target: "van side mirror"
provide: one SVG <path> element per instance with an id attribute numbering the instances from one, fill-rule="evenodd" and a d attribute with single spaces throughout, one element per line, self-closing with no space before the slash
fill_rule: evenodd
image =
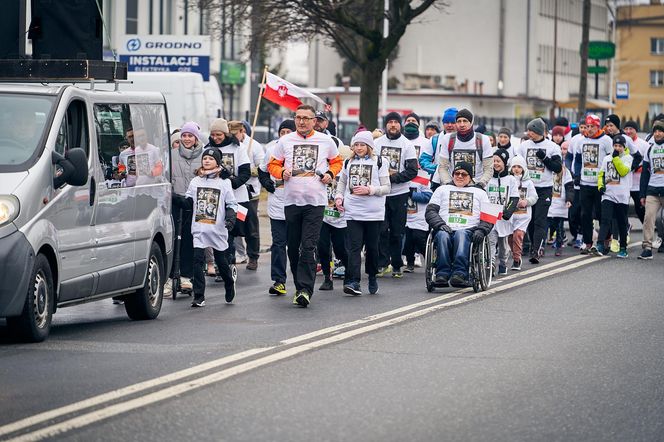
<path id="1" fill-rule="evenodd" d="M 56 152 L 52 153 L 52 162 L 59 167 L 54 178 L 54 188 L 59 188 L 66 183 L 75 186 L 82 186 L 86 184 L 88 179 L 88 170 L 87 157 L 85 151 L 81 148 L 72 148 L 67 151 L 64 156 Z"/>

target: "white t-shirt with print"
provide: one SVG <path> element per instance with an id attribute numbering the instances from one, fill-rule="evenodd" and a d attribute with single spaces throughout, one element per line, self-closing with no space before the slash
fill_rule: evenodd
<path id="1" fill-rule="evenodd" d="M 630 150 L 630 154 L 633 156 L 636 150 L 641 154 L 642 158 L 645 158 L 650 144 L 643 139 L 637 137 L 637 139 L 631 141 L 633 142 L 635 151 Z M 642 162 L 638 169 L 632 173 L 632 183 L 631 192 L 638 192 L 640 187 L 641 170 Z"/>
<path id="2" fill-rule="evenodd" d="M 626 154 L 619 157 L 621 162 L 631 170 L 622 178 L 618 173 L 614 165 L 612 155 L 607 155 L 602 162 L 601 169 L 604 173 L 604 181 L 606 189 L 602 196 L 601 201 L 608 200 L 618 204 L 629 204 L 630 198 L 630 190 L 632 186 L 632 175 L 631 168 L 633 156 Z"/>
<path id="3" fill-rule="evenodd" d="M 412 230 L 417 230 L 428 231 L 429 227 L 425 218 L 425 214 L 427 203 L 421 203 L 413 201 L 409 196 L 407 203 L 407 219 L 406 226 Z M 422 192 L 424 191 L 431 192 L 430 186 L 412 182 L 409 187 L 414 189 L 414 192 Z"/>
<path id="4" fill-rule="evenodd" d="M 375 147 L 374 152 L 382 157 L 382 163 L 387 166 L 390 175 L 403 172 L 405 168 L 405 161 L 415 159 L 417 160 L 416 151 L 412 142 L 402 135 L 396 140 L 389 139 L 387 135 L 383 135 L 374 141 Z M 390 192 L 388 196 L 400 195 L 409 192 L 409 182 L 402 183 L 392 183 Z"/>
<path id="5" fill-rule="evenodd" d="M 383 221 L 385 216 L 385 206 L 386 196 L 370 195 L 355 195 L 350 192 L 354 186 L 363 185 L 380 186 L 380 177 L 389 177 L 389 168 L 383 157 L 381 166 L 379 170 L 377 163 L 377 159 L 375 156 L 371 158 L 366 157 L 362 158 L 353 157 L 346 162 L 344 167 L 341 172 L 344 176 L 346 180 L 346 187 L 344 195 L 337 195 L 343 197 L 344 215 L 347 220 L 362 221 Z"/>
<path id="6" fill-rule="evenodd" d="M 276 220 L 285 220 L 284 207 L 284 181 L 280 179 L 277 179 L 270 175 L 270 177 L 274 184 L 276 190 L 272 193 L 268 192 L 267 200 L 268 214 L 268 218 Z M 272 156 L 272 153 L 276 144 L 276 139 L 267 144 L 266 146 L 264 159 L 260 165 L 260 169 L 264 172 L 268 173 L 267 164 Z"/>
<path id="7" fill-rule="evenodd" d="M 494 176 L 488 183 L 486 190 L 490 202 L 494 204 L 502 204 L 504 208 L 511 198 L 519 198 L 518 182 L 514 175 L 508 175 L 498 178 Z M 512 232 L 512 225 L 511 220 L 505 220 L 501 218 L 496 223 L 495 228 L 499 237 L 504 237 L 510 235 Z"/>
<path id="8" fill-rule="evenodd" d="M 336 198 L 339 175 L 326 186 L 327 198 L 327 204 L 324 210 L 324 215 L 323 222 L 335 228 L 345 228 L 347 224 L 344 212 L 340 212 L 336 207 L 335 198 Z"/>
<path id="9" fill-rule="evenodd" d="M 565 185 L 572 181 L 572 177 L 570 172 L 567 168 L 563 166 L 562 174 L 554 174 L 553 179 L 552 197 L 551 204 L 548 211 L 548 217 L 568 218 L 569 210 L 566 205 L 566 194 Z"/>
<path id="10" fill-rule="evenodd" d="M 229 144 L 218 149 L 221 153 L 221 167 L 227 170 L 233 177 L 237 177 L 239 166 L 243 165 L 250 164 L 250 160 L 247 154 L 246 148 L 241 145 Z M 249 201 L 249 195 L 246 186 L 243 185 L 233 190 L 238 203 L 240 203 Z"/>
<path id="11" fill-rule="evenodd" d="M 512 224 L 512 230 L 521 230 L 526 231 L 532 215 L 532 206 L 528 206 L 524 208 L 517 208 L 514 212 L 511 218 Z M 518 184 L 519 194 L 520 200 L 538 194 L 532 180 L 528 179 L 524 181 L 519 178 L 520 177 L 515 176 Z"/>
<path id="12" fill-rule="evenodd" d="M 476 132 L 472 138 L 468 141 L 460 141 L 457 133 L 452 133 L 439 137 L 438 144 L 436 150 L 438 158 L 437 164 L 440 164 L 440 158 L 449 158 L 449 171 L 450 177 L 456 163 L 463 161 L 471 163 L 473 167 L 473 177 L 476 182 L 483 176 L 483 170 L 482 159 L 491 158 L 495 149 L 491 145 L 490 137 Z M 482 154 L 481 159 L 476 144 L 476 137 L 481 137 Z M 449 150 L 450 137 L 454 134 L 456 138 L 451 153 Z"/>
<path id="13" fill-rule="evenodd" d="M 263 160 L 265 153 L 263 145 L 254 139 L 251 145 L 251 152 L 249 152 L 249 145 L 250 137 L 246 136 L 241 144 L 241 145 L 247 149 L 247 153 L 250 163 L 251 168 L 258 168 Z M 246 184 L 251 186 L 253 189 L 253 194 L 248 197 L 255 199 L 260 195 L 261 187 L 258 177 L 251 176 Z"/>
<path id="14" fill-rule="evenodd" d="M 578 139 L 573 146 L 575 156 L 580 153 L 582 157 L 581 176 L 581 185 L 592 186 L 596 186 L 599 172 L 602 162 L 606 155 L 610 155 L 613 150 L 613 143 L 611 138 L 605 135 L 598 138 L 593 138 L 583 137 Z"/>
<path id="15" fill-rule="evenodd" d="M 654 137 L 650 139 L 649 147 L 644 160 L 650 163 L 650 178 L 647 186 L 656 187 L 664 187 L 664 143 L 660 144 L 655 143 Z"/>
<path id="16" fill-rule="evenodd" d="M 161 163 L 163 165 L 159 148 L 149 143 L 144 147 L 136 147 L 135 149 L 129 148 L 120 153 L 119 158 L 119 163 L 125 166 L 126 170 L 125 186 L 132 187 L 136 185 L 150 184 L 155 182 L 155 177 L 161 174 L 154 169 Z"/>
<path id="17" fill-rule="evenodd" d="M 190 183 L 185 196 L 193 199 L 193 209 L 191 230 L 193 238 L 193 244 L 195 248 L 202 248 L 211 247 L 216 250 L 222 251 L 228 249 L 228 231 L 225 226 L 225 213 L 226 205 L 234 206 L 235 196 L 229 179 L 194 177 Z"/>
<path id="18" fill-rule="evenodd" d="M 426 152 L 427 146 L 431 146 L 431 140 L 427 139 L 424 135 L 419 135 L 416 139 L 410 140 L 413 145 L 415 149 L 415 154 L 418 161 L 418 168 L 419 166 L 419 159 L 422 152 Z"/>
<path id="19" fill-rule="evenodd" d="M 433 194 L 429 204 L 435 204 L 439 206 L 439 214 L 445 223 L 454 230 L 463 230 L 472 228 L 476 226 L 480 223 L 480 214 L 482 206 L 489 203 L 489 199 L 487 194 L 484 190 L 474 187 L 457 187 L 453 185 L 441 185 Z"/>
<path id="20" fill-rule="evenodd" d="M 535 155 L 540 149 L 545 150 L 546 157 L 550 158 L 557 155 L 562 158 L 560 146 L 547 139 L 545 139 L 540 142 L 535 142 L 531 140 L 527 140 L 522 143 L 516 151 L 520 155 L 525 159 L 530 175 L 530 177 L 535 187 L 551 187 L 553 184 L 553 173 L 550 169 L 546 168 L 543 162 Z"/>
<path id="21" fill-rule="evenodd" d="M 284 206 L 294 205 L 299 206 L 311 205 L 316 206 L 327 206 L 327 194 L 326 187 L 321 181 L 316 172 L 323 174 L 329 170 L 328 161 L 338 156 L 338 149 L 330 136 L 313 130 L 306 138 L 301 136 L 298 132 L 293 132 L 280 138 L 275 147 L 272 155 L 275 159 L 284 161 L 284 168 L 292 171 L 292 177 L 284 183 Z"/>

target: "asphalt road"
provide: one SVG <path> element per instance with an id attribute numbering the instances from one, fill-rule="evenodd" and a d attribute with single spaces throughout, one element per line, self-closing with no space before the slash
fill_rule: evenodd
<path id="1" fill-rule="evenodd" d="M 233 305 L 224 304 L 221 286 L 211 286 L 206 309 L 189 309 L 189 297 L 166 301 L 157 321 L 130 322 L 121 307 L 106 301 L 59 310 L 48 342 L 31 345 L 12 343 L 0 324 L 0 440 L 18 436 L 30 440 L 49 439 L 87 441 L 96 440 L 406 440 L 661 440 L 664 436 L 664 330 L 661 319 L 664 314 L 664 255 L 647 262 L 637 261 L 635 248 L 629 260 L 581 257 L 569 248 L 563 258 L 546 257 L 536 270 L 527 264 L 520 276 L 513 273 L 498 280 L 488 294 L 442 290 L 430 295 L 424 288 L 422 270 L 401 280 L 381 279 L 379 296 L 346 297 L 340 291 L 316 293 L 309 309 L 293 307 L 290 297 L 270 297 L 265 293 L 269 283 L 268 256 L 263 257 L 258 273 L 240 269 L 239 293 Z"/>

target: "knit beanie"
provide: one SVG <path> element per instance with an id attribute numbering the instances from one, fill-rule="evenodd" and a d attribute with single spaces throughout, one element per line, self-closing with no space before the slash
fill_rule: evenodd
<path id="1" fill-rule="evenodd" d="M 510 129 L 506 127 L 503 127 L 499 129 L 498 135 L 504 134 L 511 138 L 512 134 Z"/>
<path id="2" fill-rule="evenodd" d="M 172 146 L 175 141 L 180 141 L 180 133 L 178 132 L 174 133 L 173 133 L 170 138 L 170 143 Z"/>
<path id="3" fill-rule="evenodd" d="M 384 121 L 384 126 L 386 126 L 388 122 L 393 120 L 397 121 L 401 126 L 402 124 L 402 118 L 400 114 L 396 112 L 390 112 L 385 116 Z"/>
<path id="4" fill-rule="evenodd" d="M 219 119 L 215 119 L 210 125 L 209 129 L 211 133 L 217 131 L 219 131 L 227 135 L 229 134 L 229 128 L 227 120 L 220 118 Z"/>
<path id="5" fill-rule="evenodd" d="M 250 136 L 252 132 L 250 123 L 248 121 L 244 120 L 241 121 L 247 135 Z"/>
<path id="6" fill-rule="evenodd" d="M 444 110 L 442 121 L 446 124 L 452 124 L 456 122 L 456 119 L 458 111 L 456 107 L 451 107 Z"/>
<path id="7" fill-rule="evenodd" d="M 296 128 L 294 120 L 290 119 L 285 119 L 287 120 L 282 121 L 278 129 L 278 133 L 280 133 L 282 129 L 290 129 L 290 130 L 295 132 Z"/>
<path id="8" fill-rule="evenodd" d="M 497 149 L 493 154 L 493 156 L 498 157 L 501 159 L 504 164 L 504 166 L 506 169 L 508 164 L 509 158 L 509 152 L 505 149 Z"/>
<path id="9" fill-rule="evenodd" d="M 351 149 L 355 143 L 360 142 L 365 144 L 373 150 L 375 147 L 374 142 L 374 138 L 371 131 L 362 131 L 357 133 L 352 137 L 351 144 Z"/>
<path id="10" fill-rule="evenodd" d="M 420 121 L 421 121 L 419 116 L 416 113 L 412 112 L 408 114 L 404 117 L 404 120 L 406 120 L 410 117 L 412 117 L 416 119 L 419 127 Z"/>
<path id="11" fill-rule="evenodd" d="M 426 124 L 425 129 L 431 128 L 435 130 L 438 133 L 440 133 L 440 127 L 438 123 L 434 120 L 433 120 L 431 121 L 430 121 Z"/>
<path id="12" fill-rule="evenodd" d="M 653 134 L 655 131 L 660 131 L 664 132 L 664 123 L 660 123 L 658 122 L 653 126 L 652 130 Z"/>
<path id="13" fill-rule="evenodd" d="M 244 126 L 241 121 L 237 120 L 233 120 L 228 123 L 229 128 L 229 132 L 232 134 L 237 134 L 240 130 L 244 128 Z"/>
<path id="14" fill-rule="evenodd" d="M 409 123 L 404 126 L 404 135 L 405 135 L 407 139 L 412 140 L 416 139 L 420 134 L 419 131 L 419 126 L 416 124 L 412 122 Z"/>
<path id="15" fill-rule="evenodd" d="M 607 116 L 605 120 L 605 124 L 610 123 L 614 124 L 616 127 L 616 128 L 620 129 L 621 125 L 620 124 L 620 118 L 615 114 L 611 114 Z"/>
<path id="16" fill-rule="evenodd" d="M 535 133 L 541 136 L 544 136 L 546 129 L 546 125 L 544 121 L 540 118 L 538 118 L 531 120 L 527 125 L 527 130 Z"/>
<path id="17" fill-rule="evenodd" d="M 563 117 L 559 117 L 554 120 L 554 126 L 561 126 L 565 128 L 566 128 L 569 126 L 569 122 L 567 118 Z"/>
<path id="18" fill-rule="evenodd" d="M 626 140 L 624 136 L 619 134 L 614 137 L 613 138 L 613 142 L 614 146 L 616 144 L 620 145 L 624 147 L 626 146 Z"/>
<path id="19" fill-rule="evenodd" d="M 598 116 L 593 114 L 590 114 L 586 116 L 585 123 L 587 125 L 591 125 L 595 126 L 599 128 L 602 125 Z"/>
<path id="20" fill-rule="evenodd" d="M 377 128 L 373 130 L 372 135 L 373 139 L 375 139 L 379 138 L 384 135 L 384 133 L 381 129 Z"/>
<path id="21" fill-rule="evenodd" d="M 554 126 L 551 133 L 552 135 L 552 137 L 556 135 L 563 137 L 564 137 L 565 133 L 565 127 L 561 126 Z"/>
<path id="22" fill-rule="evenodd" d="M 639 130 L 638 125 L 635 121 L 631 120 L 630 120 L 626 122 L 623 128 L 631 127 L 632 128 L 636 131 L 638 131 Z"/>
<path id="23" fill-rule="evenodd" d="M 464 118 L 468 120 L 468 121 L 472 123 L 473 121 L 473 115 L 471 111 L 465 108 L 458 111 L 455 118 L 455 121 L 459 119 L 460 118 Z"/>
<path id="24" fill-rule="evenodd" d="M 218 166 L 221 164 L 221 153 L 219 149 L 210 147 L 210 148 L 205 149 L 202 154 L 201 159 L 206 156 L 210 156 L 214 158 Z"/>
<path id="25" fill-rule="evenodd" d="M 180 130 L 180 134 L 189 133 L 193 135 L 196 139 L 200 141 L 201 140 L 201 136 L 199 127 L 197 123 L 193 122 L 187 122 L 182 126 Z"/>
<path id="26" fill-rule="evenodd" d="M 458 170 L 463 170 L 467 172 L 471 177 L 472 180 L 472 164 L 468 162 L 462 161 L 457 163 L 456 162 L 453 172 L 460 171 Z"/>

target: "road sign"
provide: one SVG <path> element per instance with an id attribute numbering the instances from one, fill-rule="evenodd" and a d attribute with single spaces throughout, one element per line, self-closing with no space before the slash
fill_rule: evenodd
<path id="1" fill-rule="evenodd" d="M 246 80 L 246 68 L 244 63 L 233 61 L 222 61 L 220 68 L 220 83 L 228 85 L 241 85 L 245 84 Z"/>
<path id="2" fill-rule="evenodd" d="M 590 41 L 588 47 L 588 58 L 596 60 L 603 59 L 610 59 L 615 57 L 615 44 L 609 41 Z"/>
<path id="3" fill-rule="evenodd" d="M 626 100 L 629 99 L 629 82 L 616 82 L 616 99 L 622 99 Z"/>
<path id="4" fill-rule="evenodd" d="M 604 74 L 608 72 L 608 68 L 604 66 L 589 66 L 588 69 L 588 73 L 591 74 Z"/>

